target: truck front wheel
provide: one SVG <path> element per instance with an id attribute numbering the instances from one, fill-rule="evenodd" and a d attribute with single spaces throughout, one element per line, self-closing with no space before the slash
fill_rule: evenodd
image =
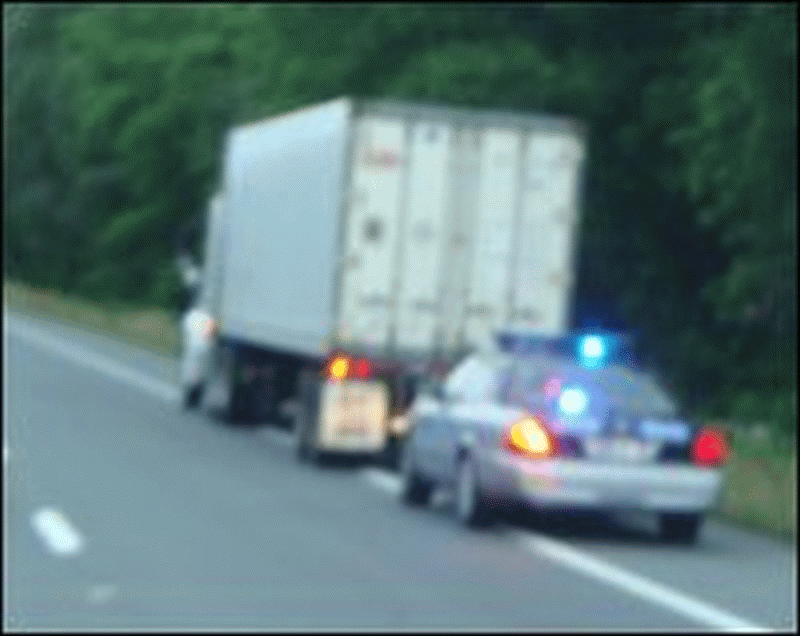
<path id="1" fill-rule="evenodd" d="M 221 414 L 224 419 L 231 422 L 238 422 L 248 415 L 245 391 L 239 380 L 241 362 L 234 349 L 226 345 L 221 351 L 221 362 L 218 380 L 221 393 Z"/>

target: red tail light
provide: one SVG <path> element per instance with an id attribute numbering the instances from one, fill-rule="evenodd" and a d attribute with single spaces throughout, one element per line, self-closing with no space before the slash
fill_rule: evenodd
<path id="1" fill-rule="evenodd" d="M 511 452 L 533 458 L 542 459 L 550 457 L 556 454 L 556 443 L 546 426 L 544 418 L 537 416 L 525 416 L 510 424 L 504 436 L 502 446 Z"/>
<path id="2" fill-rule="evenodd" d="M 724 436 L 721 432 L 709 428 L 705 428 L 700 430 L 692 445 L 691 453 L 692 461 L 697 465 L 703 467 L 712 467 L 721 465 L 727 460 L 729 452 L 729 448 Z"/>
<path id="3" fill-rule="evenodd" d="M 366 379 L 369 378 L 372 372 L 372 368 L 369 360 L 362 359 L 355 362 L 355 372 L 356 376 L 362 379 Z"/>

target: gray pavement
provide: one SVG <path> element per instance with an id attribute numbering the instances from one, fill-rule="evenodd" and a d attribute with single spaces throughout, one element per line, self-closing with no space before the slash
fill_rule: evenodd
<path id="1" fill-rule="evenodd" d="M 163 386 L 176 383 L 177 362 L 113 340 L 41 320 L 13 317 L 4 321 L 4 464 L 4 613 L 7 629 L 262 628 L 266 629 L 391 628 L 630 630 L 709 629 L 701 618 L 714 612 L 693 611 L 682 595 L 669 608 L 639 581 L 617 586 L 592 575 L 591 558 L 664 585 L 686 597 L 757 626 L 791 628 L 796 622 L 794 547 L 711 522 L 699 546 L 687 549 L 660 545 L 645 533 L 620 527 L 576 526 L 548 536 L 555 555 L 572 555 L 573 567 L 528 548 L 523 538 L 536 535 L 528 528 L 504 523 L 485 533 L 468 532 L 452 521 L 447 506 L 408 511 L 357 467 L 333 466 L 321 470 L 297 465 L 280 436 L 257 427 L 230 427 L 201 413 L 185 414 Z M 46 507 L 60 510 L 83 540 L 82 551 L 60 556 L 32 527 L 31 516 Z M 65 521 L 50 531 L 64 546 L 69 539 Z M 132 371 L 102 371 L 111 359 Z M 75 363 L 84 354 L 102 361 L 96 364 Z M 65 341 L 75 347 L 59 351 Z"/>

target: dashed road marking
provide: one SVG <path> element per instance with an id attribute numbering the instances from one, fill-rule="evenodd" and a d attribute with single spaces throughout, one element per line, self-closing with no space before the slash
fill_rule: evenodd
<path id="1" fill-rule="evenodd" d="M 101 604 L 109 601 L 118 596 L 119 590 L 117 586 L 112 584 L 99 584 L 90 588 L 87 594 L 87 601 L 94 604 Z"/>
<path id="2" fill-rule="evenodd" d="M 77 556 L 83 549 L 85 542 L 81 534 L 61 512 L 53 508 L 43 507 L 34 512 L 31 516 L 31 524 L 34 531 L 50 552 L 59 557 Z"/>

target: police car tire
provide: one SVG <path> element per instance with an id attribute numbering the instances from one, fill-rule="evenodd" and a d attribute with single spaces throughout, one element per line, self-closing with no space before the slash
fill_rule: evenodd
<path id="1" fill-rule="evenodd" d="M 412 451 L 410 445 L 406 444 L 401 460 L 402 482 L 401 499 L 406 504 L 410 506 L 426 506 L 430 501 L 433 489 L 432 485 L 424 483 L 420 478 L 415 468 Z"/>
<path id="2" fill-rule="evenodd" d="M 703 522 L 703 516 L 696 514 L 673 514 L 665 513 L 660 516 L 659 523 L 659 533 L 662 540 L 671 543 L 677 543 L 687 545 L 693 544 L 697 541 L 700 529 Z"/>
<path id="3" fill-rule="evenodd" d="M 457 518 L 462 524 L 472 528 L 483 528 L 492 525 L 494 518 L 493 512 L 487 503 L 481 492 L 477 471 L 473 458 L 467 454 L 459 462 L 456 482 L 455 501 L 455 509 Z"/>

